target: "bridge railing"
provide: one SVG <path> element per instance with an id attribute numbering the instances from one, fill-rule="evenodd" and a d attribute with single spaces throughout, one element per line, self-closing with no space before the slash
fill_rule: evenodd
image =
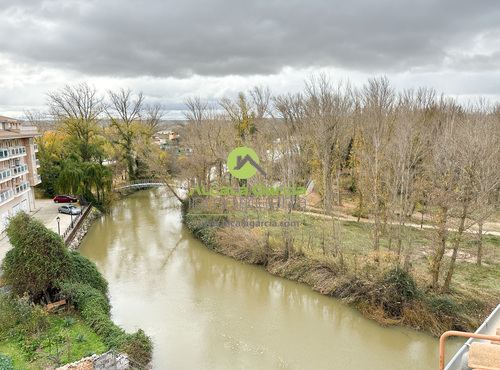
<path id="1" fill-rule="evenodd" d="M 139 179 L 120 184 L 116 184 L 114 188 L 115 190 L 131 188 L 149 187 L 164 186 L 169 185 L 169 186 L 184 190 L 190 190 L 183 186 L 175 183 L 175 182 L 171 183 L 159 178 L 152 178 L 148 179 Z"/>
<path id="2" fill-rule="evenodd" d="M 148 179 L 139 179 L 130 181 L 124 184 L 123 186 L 127 186 L 141 184 L 160 183 L 165 183 L 165 181 L 159 178 L 150 178 Z"/>

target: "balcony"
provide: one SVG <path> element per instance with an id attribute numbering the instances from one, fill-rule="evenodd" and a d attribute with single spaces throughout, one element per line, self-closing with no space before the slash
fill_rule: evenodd
<path id="1" fill-rule="evenodd" d="M 0 195 L 0 203 L 2 203 L 7 200 L 13 197 L 14 194 L 12 189 L 8 188 L 4 189 L 2 189 Z"/>
<path id="2" fill-rule="evenodd" d="M 19 147 L 15 147 L 9 148 L 10 153 L 11 157 L 17 157 L 21 156 L 26 155 L 26 150 L 25 146 L 17 146 Z"/>
<path id="3" fill-rule="evenodd" d="M 11 174 L 11 169 L 7 169 L 0 171 L 0 183 L 2 183 L 6 181 L 10 180 Z"/>
<path id="4" fill-rule="evenodd" d="M 9 158 L 9 151 L 6 149 L 0 149 L 0 160 L 7 159 Z"/>
<path id="5" fill-rule="evenodd" d="M 38 183 L 41 183 L 42 182 L 41 175 L 37 175 L 36 177 L 38 181 Z"/>
<path id="6" fill-rule="evenodd" d="M 13 172 L 13 176 L 18 176 L 27 172 L 28 171 L 28 167 L 27 164 L 23 164 L 25 165 L 21 165 L 11 168 L 12 172 Z"/>
<path id="7" fill-rule="evenodd" d="M 34 151 L 35 153 L 38 152 L 38 145 L 36 144 L 34 144 Z"/>
<path id="8" fill-rule="evenodd" d="M 40 167 L 40 163 L 39 159 L 36 159 L 36 168 L 39 168 Z"/>
<path id="9" fill-rule="evenodd" d="M 15 195 L 17 195 L 26 190 L 30 188 L 30 184 L 29 181 L 26 182 L 20 185 L 15 187 L 14 191 Z"/>

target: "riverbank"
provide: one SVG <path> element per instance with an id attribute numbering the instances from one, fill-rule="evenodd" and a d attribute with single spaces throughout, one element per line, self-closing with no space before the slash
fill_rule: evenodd
<path id="1" fill-rule="evenodd" d="M 155 345 L 153 356 L 153 368 L 193 369 L 202 368 L 227 369 L 286 369 L 368 368 L 400 370 L 435 367 L 439 360 L 439 345 L 436 339 L 424 333 L 397 326 L 384 328 L 365 318 L 356 310 L 340 301 L 315 292 L 306 285 L 271 275 L 261 267 L 244 263 L 212 251 L 195 238 L 182 222 L 179 204 L 165 188 L 140 191 L 119 201 L 110 214 L 95 222 L 80 247 L 80 252 L 95 262 L 109 283 L 109 292 L 113 320 L 129 332 L 141 327 L 150 337 Z M 452 354 L 462 345 L 462 341 L 451 340 L 447 345 L 447 353 Z"/>
<path id="2" fill-rule="evenodd" d="M 382 325 L 403 325 L 438 336 L 447 330 L 474 331 L 497 304 L 500 296 L 497 281 L 497 267 L 491 260 L 489 266 L 457 265 L 457 280 L 449 294 L 436 295 L 428 287 L 425 262 L 426 256 L 421 252 L 427 242 L 422 231 L 414 230 L 415 257 L 411 259 L 410 273 L 395 267 L 395 253 L 383 249 L 376 254 L 365 247 L 371 232 L 370 225 L 348 221 L 338 222 L 336 229 L 343 235 L 343 249 L 329 248 L 333 241 L 326 239 L 327 248 L 315 246 L 310 240 L 321 235 L 321 219 L 311 216 L 300 216 L 301 227 L 288 232 L 280 228 L 263 229 L 259 228 L 221 228 L 210 226 L 200 226 L 200 221 L 213 222 L 217 216 L 197 215 L 201 211 L 194 209 L 187 210 L 187 202 L 183 208 L 183 220 L 194 236 L 200 239 L 208 248 L 241 261 L 262 266 L 271 274 L 307 284 L 314 290 L 328 296 L 335 297 L 356 308 L 365 316 Z M 490 248 L 500 242 L 497 237 L 489 237 Z"/>
<path id="3" fill-rule="evenodd" d="M 111 349 L 126 353 L 131 361 L 146 365 L 151 361 L 152 343 L 142 330 L 138 329 L 134 334 L 127 333 L 111 320 L 108 293 L 108 284 L 94 263 L 76 251 L 69 251 L 61 237 L 44 226 L 42 222 L 21 211 L 10 220 L 7 233 L 14 246 L 2 263 L 3 271 L 2 280 L 7 286 L 0 290 L 0 350 L 11 357 L 0 359 L 19 368 L 46 368 L 72 362 L 96 352 L 103 352 Z M 71 327 L 75 322 L 79 323 L 77 332 L 69 331 L 63 326 Z M 59 354 L 59 348 L 67 347 L 67 357 Z M 83 343 L 91 331 L 92 341 Z M 78 350 L 71 355 L 71 345 Z M 53 312 L 63 306 L 64 312 Z M 87 221 L 87 229 L 92 220 L 91 216 Z M 55 345 L 55 355 L 51 352 Z M 64 316 L 64 325 L 60 322 Z"/>

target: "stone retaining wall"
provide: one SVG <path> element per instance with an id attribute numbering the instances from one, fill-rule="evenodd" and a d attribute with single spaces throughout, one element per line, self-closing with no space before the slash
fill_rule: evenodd
<path id="1" fill-rule="evenodd" d="M 76 232 L 71 242 L 68 246 L 68 250 L 77 250 L 79 246 L 91 225 L 93 221 L 101 217 L 102 213 L 98 211 L 98 210 L 94 208 L 81 224 L 79 228 Z"/>
<path id="2" fill-rule="evenodd" d="M 123 370 L 131 368 L 129 361 L 126 355 L 122 354 L 115 354 L 111 352 L 108 352 L 101 355 L 92 355 L 91 357 L 87 357 L 73 363 L 65 365 L 56 369 L 57 370 Z"/>

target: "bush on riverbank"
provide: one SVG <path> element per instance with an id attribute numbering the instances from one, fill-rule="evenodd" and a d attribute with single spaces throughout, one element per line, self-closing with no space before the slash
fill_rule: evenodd
<path id="1" fill-rule="evenodd" d="M 283 239 L 284 235 L 281 229 L 273 230 L 269 233 L 264 233 L 258 228 L 221 228 L 210 226 L 201 226 L 200 221 L 211 221 L 210 216 L 200 215 L 184 207 L 184 221 L 195 237 L 199 238 L 211 249 L 245 262 L 262 265 L 271 273 L 278 276 L 308 284 L 315 290 L 323 294 L 339 298 L 360 310 L 363 315 L 383 325 L 402 324 L 439 336 L 446 330 L 457 330 L 474 331 L 484 319 L 492 308 L 492 304 L 465 289 L 453 291 L 445 295 L 433 295 L 423 281 L 417 282 L 414 276 L 408 271 L 397 266 L 394 253 L 388 251 L 370 252 L 365 255 L 359 245 L 369 238 L 370 230 L 364 225 L 349 222 L 345 222 L 345 242 L 353 252 L 335 253 L 334 249 L 326 249 L 329 253 L 322 253 L 317 249 L 306 248 L 311 239 L 297 233 L 291 237 L 296 243 L 299 237 L 303 239 L 303 244 L 297 248 L 285 249 Z M 308 218 L 302 221 L 310 225 L 314 225 L 314 219 Z"/>
<path id="2" fill-rule="evenodd" d="M 70 261 L 63 241 L 60 236 L 45 227 L 42 222 L 22 211 L 15 216 L 11 218 L 6 231 L 13 248 L 7 252 L 6 256 L 2 263 L 3 277 L 8 285 L 12 286 L 15 293 L 21 296 L 27 294 L 33 301 L 38 302 L 43 299 L 48 303 L 55 287 L 54 283 L 60 279 L 66 279 L 68 274 Z"/>
<path id="3" fill-rule="evenodd" d="M 52 300 L 66 299 L 69 306 L 74 305 L 77 310 L 75 314 L 77 320 L 81 316 L 85 323 L 97 333 L 107 349 L 115 349 L 126 352 L 131 360 L 146 365 L 151 360 L 152 346 L 150 339 L 140 330 L 133 334 L 129 334 L 112 322 L 109 316 L 111 307 L 107 297 L 108 283 L 100 273 L 94 263 L 76 251 L 68 251 L 59 235 L 45 228 L 42 223 L 22 211 L 11 219 L 7 232 L 13 248 L 9 251 L 2 265 L 5 271 L 3 278 L 14 287 L 14 293 L 25 298 L 20 299 L 1 297 L 0 302 L 0 332 L 26 342 L 33 340 L 32 353 L 28 351 L 29 362 L 35 358 L 35 351 L 42 346 L 38 335 L 46 328 L 46 322 L 50 316 L 43 307 L 33 304 L 45 300 L 48 304 Z"/>
<path id="4" fill-rule="evenodd" d="M 126 353 L 134 361 L 144 365 L 151 361 L 152 349 L 152 345 L 150 340 L 140 328 L 136 333 L 128 334 L 121 328 L 112 322 L 109 316 L 111 306 L 102 292 L 88 285 L 75 282 L 61 284 L 61 295 L 70 300 L 81 313 L 83 319 L 96 333 L 100 335 L 104 343 L 110 348 L 115 348 Z"/>
<path id="5" fill-rule="evenodd" d="M 106 295 L 108 291 L 108 283 L 104 277 L 100 273 L 94 263 L 77 251 L 68 251 L 69 262 L 71 267 L 69 270 L 69 275 L 67 281 L 87 285 L 97 290 L 104 295 Z"/>

